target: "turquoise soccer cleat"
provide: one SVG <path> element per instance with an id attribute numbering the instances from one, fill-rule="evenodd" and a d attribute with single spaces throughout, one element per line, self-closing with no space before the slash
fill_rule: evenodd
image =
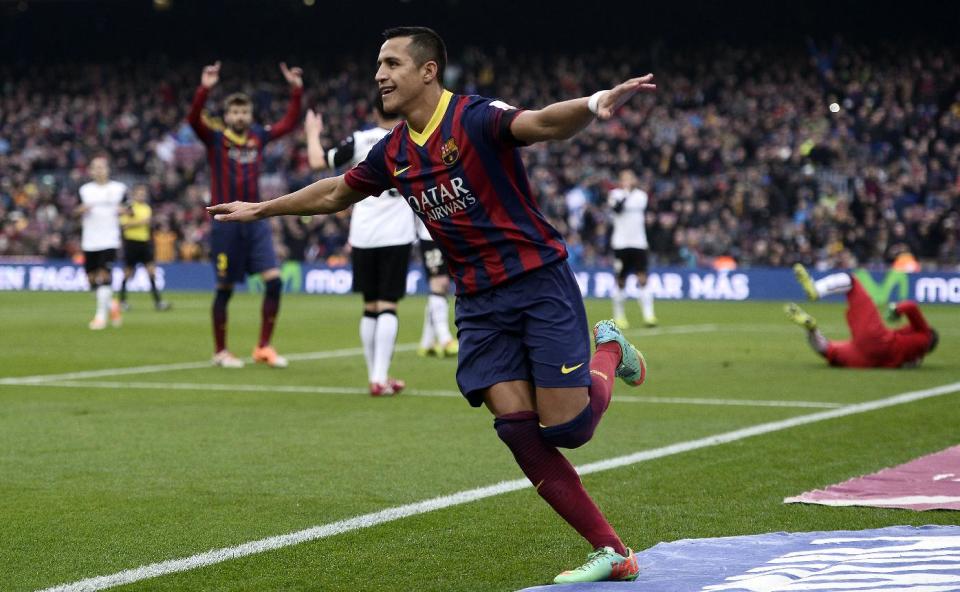
<path id="1" fill-rule="evenodd" d="M 628 548 L 626 557 L 618 553 L 610 547 L 602 547 L 590 553 L 585 564 L 572 570 L 567 570 L 556 576 L 554 580 L 555 584 L 607 581 L 632 581 L 636 579 L 639 573 L 639 566 L 635 555 L 632 550 Z"/>
<path id="2" fill-rule="evenodd" d="M 603 343 L 615 341 L 620 345 L 622 355 L 620 363 L 617 367 L 615 374 L 630 386 L 639 386 L 645 381 L 646 369 L 645 360 L 641 353 L 625 338 L 613 320 L 605 320 L 596 323 L 594 330 L 595 344 L 598 346 Z"/>

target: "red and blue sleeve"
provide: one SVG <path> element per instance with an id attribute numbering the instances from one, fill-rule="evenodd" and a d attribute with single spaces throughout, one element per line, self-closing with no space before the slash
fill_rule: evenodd
<path id="1" fill-rule="evenodd" d="M 502 101 L 479 97 L 470 97 L 468 105 L 464 108 L 463 123 L 469 128 L 478 129 L 486 141 L 499 147 L 512 148 L 526 145 L 514 137 L 510 129 L 511 122 L 524 110 L 514 107 Z"/>
<path id="2" fill-rule="evenodd" d="M 187 118 L 188 122 L 201 141 L 205 144 L 211 144 L 214 134 L 212 129 L 203 121 L 202 112 L 205 103 L 209 93 L 209 89 L 201 85 L 196 89 Z"/>
<path id="3" fill-rule="evenodd" d="M 268 141 L 278 138 L 291 132 L 295 129 L 299 121 L 301 110 L 301 100 L 303 91 L 302 87 L 291 87 L 291 94 L 287 110 L 284 117 L 267 128 L 268 135 L 267 136 Z"/>

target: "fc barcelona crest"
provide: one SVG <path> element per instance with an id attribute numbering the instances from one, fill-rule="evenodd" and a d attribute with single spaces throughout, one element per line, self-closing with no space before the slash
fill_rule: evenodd
<path id="1" fill-rule="evenodd" d="M 459 149 L 453 138 L 449 138 L 441 147 L 441 158 L 444 164 L 451 167 L 459 158 Z"/>

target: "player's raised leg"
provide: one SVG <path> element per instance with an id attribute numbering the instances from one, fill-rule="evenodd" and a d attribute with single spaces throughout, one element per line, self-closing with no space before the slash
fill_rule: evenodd
<path id="1" fill-rule="evenodd" d="M 885 351 L 888 342 L 893 339 L 893 332 L 886 327 L 875 304 L 860 282 L 854 278 L 847 276 L 851 282 L 851 286 L 847 293 L 848 308 L 846 314 L 847 323 L 851 333 L 851 339 L 862 351 L 872 353 L 878 351 Z"/>
<path id="2" fill-rule="evenodd" d="M 784 309 L 785 313 L 792 322 L 803 328 L 807 331 L 808 342 L 813 350 L 822 356 L 826 356 L 829 346 L 829 341 L 820 331 L 816 319 L 794 303 L 788 303 Z"/>
<path id="3" fill-rule="evenodd" d="M 834 273 L 815 281 L 803 265 L 798 263 L 793 266 L 793 269 L 796 279 L 803 289 L 809 300 L 814 301 L 827 296 L 831 295 L 848 293 L 852 287 L 852 277 L 847 273 Z"/>

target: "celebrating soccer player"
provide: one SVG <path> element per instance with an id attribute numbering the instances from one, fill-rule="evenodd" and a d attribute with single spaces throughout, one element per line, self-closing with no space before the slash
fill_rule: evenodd
<path id="1" fill-rule="evenodd" d="M 807 330 L 809 342 L 812 348 L 833 366 L 864 368 L 878 367 L 893 368 L 913 367 L 919 365 L 925 356 L 934 350 L 939 340 L 937 332 L 929 326 L 915 302 L 903 301 L 891 307 L 891 317 L 895 319 L 905 316 L 910 324 L 895 330 L 890 330 L 885 326 L 873 301 L 857 279 L 846 273 L 834 273 L 814 282 L 802 264 L 795 264 L 794 269 L 795 275 L 810 300 L 815 300 L 833 294 L 846 294 L 848 303 L 846 318 L 851 334 L 851 339 L 847 341 L 830 341 L 820 332 L 815 319 L 794 303 L 787 304 L 785 310 L 790 319 Z"/>
<path id="2" fill-rule="evenodd" d="M 457 289 L 455 316 L 460 342 L 457 382 L 471 406 L 486 405 L 495 417 L 493 426 L 539 494 L 594 547 L 584 566 L 557 575 L 556 583 L 635 579 L 639 571 L 635 555 L 623 543 L 585 490 L 575 470 L 557 448 L 577 448 L 590 440 L 610 401 L 615 375 L 634 386 L 644 382 L 646 368 L 642 357 L 611 321 L 602 321 L 593 328 L 597 350 L 591 360 L 588 327 L 580 290 L 567 261 L 567 251 L 559 233 L 545 219 L 532 195 L 518 148 L 539 141 L 569 139 L 597 117 L 605 120 L 636 93 L 655 91 L 652 75 L 635 78 L 587 97 L 556 103 L 539 110 L 521 111 L 501 101 L 452 93 L 441 86 L 446 59 L 445 44 L 434 31 L 419 26 L 386 30 L 375 77 L 386 110 L 403 116 L 404 121 L 374 145 L 365 159 L 344 175 L 321 180 L 294 193 L 264 203 L 230 203 L 209 207 L 219 221 L 255 221 L 271 215 L 336 213 L 365 198 L 395 188 L 424 223 L 444 254 Z"/>
<path id="3" fill-rule="evenodd" d="M 204 68 L 188 117 L 189 123 L 206 146 L 211 178 L 211 205 L 235 201 L 254 203 L 260 202 L 259 179 L 264 146 L 269 142 L 294 130 L 299 119 L 303 83 L 301 68 L 289 68 L 281 62 L 281 70 L 291 89 L 290 102 L 284 117 L 272 126 L 264 127 L 253 123 L 252 100 L 242 93 L 231 94 L 225 100 L 223 117 L 226 129 L 214 130 L 203 121 L 202 110 L 210 90 L 219 81 L 220 61 Z M 275 352 L 270 342 L 278 311 L 282 287 L 269 224 L 261 221 L 249 226 L 223 224 L 215 220 L 211 232 L 211 255 L 216 275 L 216 293 L 212 308 L 212 316 L 215 345 L 213 364 L 224 368 L 241 368 L 244 362 L 229 351 L 226 344 L 227 306 L 232 295 L 234 282 L 245 280 L 246 275 L 260 273 L 265 283 L 260 336 L 253 353 L 253 360 L 277 368 L 287 367 L 287 360 Z"/>

